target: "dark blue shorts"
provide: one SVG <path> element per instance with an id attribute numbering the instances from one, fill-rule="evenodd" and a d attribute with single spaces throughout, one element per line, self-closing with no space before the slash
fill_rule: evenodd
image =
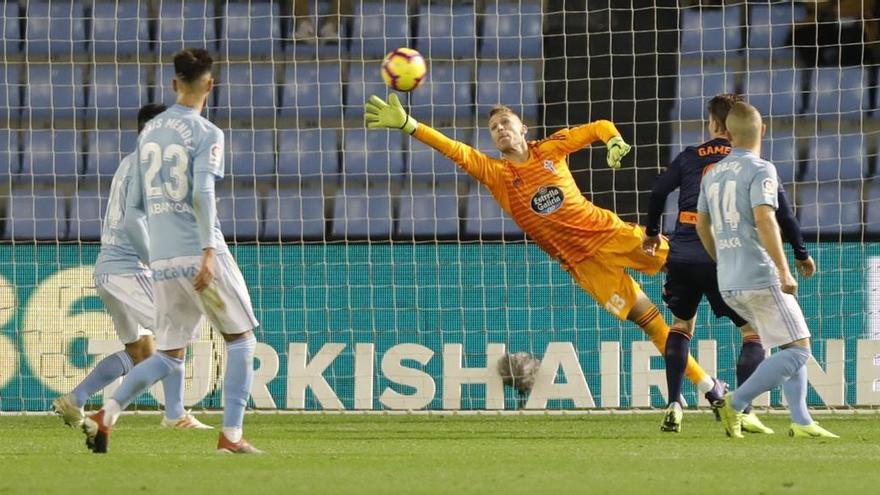
<path id="1" fill-rule="evenodd" d="M 715 264 L 697 263 L 666 262 L 667 276 L 663 291 L 663 299 L 672 313 L 678 318 L 684 320 L 689 320 L 695 316 L 699 304 L 704 295 L 709 302 L 712 310 L 716 317 L 728 317 L 738 328 L 748 323 L 725 303 L 719 291 Z"/>

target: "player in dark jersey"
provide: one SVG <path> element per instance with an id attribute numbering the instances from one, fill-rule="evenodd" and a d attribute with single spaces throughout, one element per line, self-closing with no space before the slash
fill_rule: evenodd
<path id="1" fill-rule="evenodd" d="M 738 95 L 726 93 L 714 96 L 708 104 L 710 140 L 700 145 L 686 147 L 655 181 L 649 205 L 647 226 L 643 247 L 650 254 L 660 246 L 660 223 L 667 196 L 678 187 L 680 191 L 678 203 L 679 213 L 674 233 L 671 238 L 663 297 L 674 317 L 664 354 L 669 395 L 669 403 L 660 427 L 662 431 L 680 432 L 682 416 L 679 399 L 690 340 L 694 333 L 696 312 L 703 295 L 707 298 L 716 317 L 728 317 L 742 332 L 742 346 L 737 365 L 737 381 L 740 385 L 750 376 L 766 356 L 757 332 L 722 300 L 718 287 L 715 264 L 704 249 L 696 232 L 696 211 L 702 177 L 712 165 L 730 154 L 731 147 L 724 122 L 732 106 L 743 98 Z M 778 192 L 779 206 L 776 213 L 778 223 L 794 251 L 798 271 L 804 276 L 811 277 L 817 268 L 804 245 L 799 226 L 781 184 Z M 758 433 L 774 433 L 771 429 L 764 426 L 754 413 L 747 409 L 743 422 L 743 431 Z"/>

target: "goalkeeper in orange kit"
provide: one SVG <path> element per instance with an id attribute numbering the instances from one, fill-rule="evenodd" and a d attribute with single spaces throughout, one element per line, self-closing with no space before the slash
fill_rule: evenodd
<path id="1" fill-rule="evenodd" d="M 503 156 L 499 159 L 490 157 L 463 143 L 452 140 L 428 126 L 418 122 L 403 109 L 396 95 L 392 93 L 386 102 L 373 95 L 365 106 L 367 126 L 372 129 L 399 129 L 441 152 L 489 189 L 500 205 L 538 246 L 561 264 L 582 288 L 609 312 L 622 320 L 629 320 L 640 326 L 663 355 L 669 328 L 658 309 L 626 271 L 627 267 L 652 276 L 663 267 L 669 247 L 665 240 L 652 256 L 642 250 L 643 228 L 624 222 L 613 212 L 596 206 L 583 196 L 569 170 L 567 160 L 569 154 L 600 140 L 606 144 L 608 167 L 619 168 L 621 158 L 631 151 L 612 122 L 603 120 L 559 131 L 540 141 L 526 141 L 527 128 L 510 108 L 497 106 L 490 110 L 488 124 L 492 139 Z M 722 398 L 727 384 L 708 375 L 690 356 L 685 373 L 713 405 Z"/>

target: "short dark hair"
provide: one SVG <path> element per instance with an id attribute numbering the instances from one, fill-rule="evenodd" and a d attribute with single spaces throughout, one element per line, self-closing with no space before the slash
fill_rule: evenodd
<path id="1" fill-rule="evenodd" d="M 159 103 L 150 103 L 141 107 L 137 115 L 138 127 L 138 133 L 140 133 L 148 122 L 167 109 L 166 105 Z"/>
<path id="2" fill-rule="evenodd" d="M 181 82 L 190 83 L 196 81 L 206 73 L 210 72 L 213 64 L 213 60 L 207 50 L 199 48 L 185 48 L 175 54 L 173 60 L 176 76 Z"/>
<path id="3" fill-rule="evenodd" d="M 725 123 L 727 116 L 731 109 L 736 103 L 745 101 L 744 96 L 733 93 L 722 93 L 716 95 L 709 100 L 707 107 L 710 116 L 714 118 L 720 127 L 720 131 L 723 132 L 727 131 Z"/>

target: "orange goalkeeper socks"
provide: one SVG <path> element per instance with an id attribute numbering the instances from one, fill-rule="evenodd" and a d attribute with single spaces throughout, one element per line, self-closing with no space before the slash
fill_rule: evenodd
<path id="1" fill-rule="evenodd" d="M 647 334 L 661 354 L 662 356 L 665 351 L 666 343 L 670 330 L 669 326 L 665 322 L 662 315 L 656 306 L 652 306 L 646 312 L 633 321 Z M 685 374 L 692 383 L 697 384 L 709 380 L 708 375 L 691 355 L 688 355 L 688 360 Z"/>

